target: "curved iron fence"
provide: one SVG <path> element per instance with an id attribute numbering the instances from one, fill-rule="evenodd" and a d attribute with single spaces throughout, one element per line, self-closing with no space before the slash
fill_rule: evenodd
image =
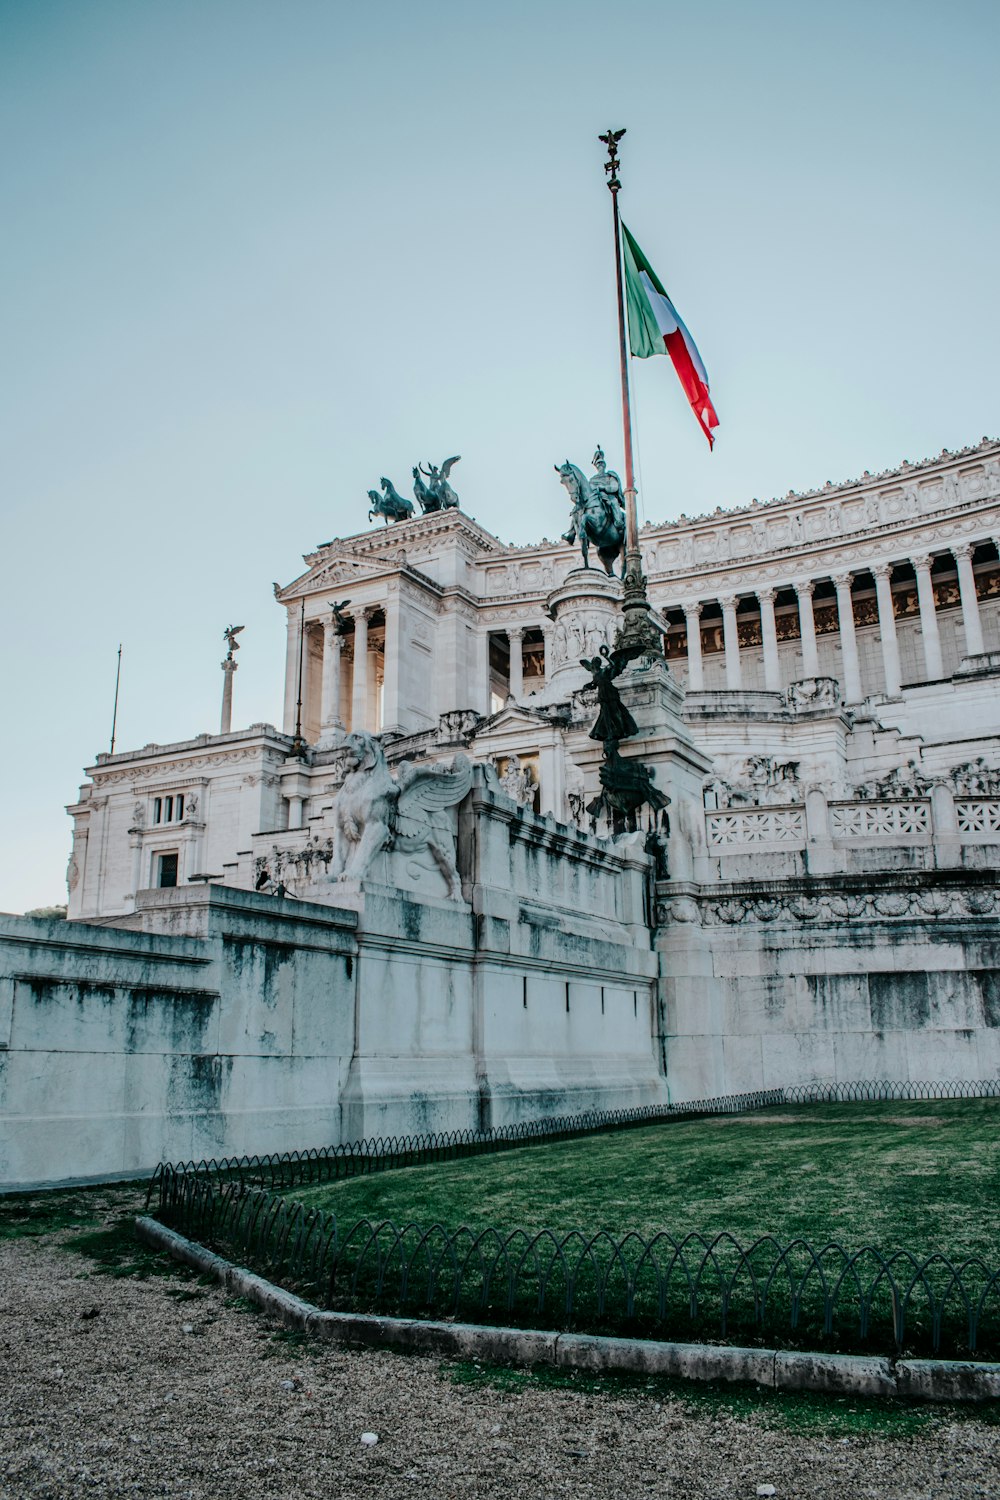
<path id="1" fill-rule="evenodd" d="M 956 1262 L 942 1254 L 916 1255 L 907 1250 L 850 1249 L 832 1240 L 820 1246 L 797 1239 L 785 1245 L 767 1235 L 744 1247 L 732 1234 L 686 1235 L 594 1232 L 403 1225 L 364 1219 L 342 1230 L 335 1214 L 278 1197 L 235 1178 L 225 1183 L 201 1174 L 177 1173 L 160 1178 L 160 1218 L 195 1239 L 214 1246 L 325 1307 L 490 1321 L 674 1339 L 710 1338 L 880 1352 L 952 1352 L 984 1358 L 1000 1347 L 1000 1269 L 975 1256 Z"/>
<path id="2" fill-rule="evenodd" d="M 795 1086 L 661 1106 L 648 1106 L 540 1119 L 479 1131 L 471 1130 L 374 1138 L 333 1146 L 260 1155 L 158 1164 L 147 1190 L 146 1206 L 165 1178 L 193 1175 L 279 1188 L 324 1182 L 401 1166 L 442 1161 L 536 1143 L 549 1143 L 590 1133 L 617 1130 L 720 1113 L 739 1113 L 781 1105 L 1000 1097 L 999 1078 L 975 1081 L 897 1082 L 883 1080 Z"/>

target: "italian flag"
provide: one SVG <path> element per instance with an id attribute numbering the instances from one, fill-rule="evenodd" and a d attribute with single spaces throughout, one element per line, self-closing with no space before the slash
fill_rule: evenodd
<path id="1" fill-rule="evenodd" d="M 628 229 L 622 224 L 624 240 L 625 291 L 628 314 L 631 354 L 640 358 L 668 354 L 694 413 L 711 446 L 714 442 L 714 431 L 720 423 L 711 400 L 707 373 L 694 341 L 648 261 Z"/>

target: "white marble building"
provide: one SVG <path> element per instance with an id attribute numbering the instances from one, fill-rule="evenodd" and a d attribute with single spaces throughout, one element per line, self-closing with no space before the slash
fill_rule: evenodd
<path id="1" fill-rule="evenodd" d="M 578 660 L 614 637 L 621 587 L 559 543 L 510 548 L 455 509 L 327 543 L 277 597 L 289 621 L 284 721 L 97 758 L 73 808 L 69 922 L 0 916 L 0 1183 L 147 1169 L 159 1159 L 302 1147 L 379 1134 L 478 1128 L 532 1118 L 833 1082 L 996 1080 L 1000 1063 L 1000 444 L 987 441 L 965 451 L 803 496 L 643 529 L 642 544 L 666 659 L 634 661 L 618 682 L 638 731 L 621 748 L 650 766 L 670 803 L 650 828 L 612 838 L 586 811 L 600 784 L 594 689 Z M 556 492 L 546 513 L 565 514 Z"/>
<path id="2" fill-rule="evenodd" d="M 808 849 L 812 874 L 897 864 L 909 867 L 990 863 L 1000 840 L 1000 444 L 985 439 L 974 447 L 811 493 L 643 528 L 641 541 L 651 596 L 665 630 L 667 714 L 634 742 L 673 799 L 672 873 L 719 880 L 750 873 L 796 874 Z M 490 760 L 540 813 L 577 824 L 596 784 L 599 749 L 586 735 L 594 713 L 578 661 L 615 631 L 618 588 L 562 542 L 508 547 L 460 511 L 448 510 L 332 541 L 305 557 L 306 572 L 274 593 L 288 620 L 282 731 L 266 725 L 98 758 L 75 804 L 69 916 L 100 920 L 128 914 L 142 889 L 200 879 L 252 887 L 266 858 L 279 860 L 325 838 L 338 772 L 337 744 L 348 729 L 383 735 L 391 760 L 449 757 L 460 746 L 475 760 Z M 564 500 L 555 485 L 544 510 L 560 524 Z M 298 719 L 307 749 L 301 758 L 287 755 Z M 329 601 L 347 599 L 343 633 L 338 633 Z"/>

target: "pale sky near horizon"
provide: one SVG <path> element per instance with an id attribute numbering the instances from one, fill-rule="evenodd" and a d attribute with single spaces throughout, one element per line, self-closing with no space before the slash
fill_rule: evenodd
<path id="1" fill-rule="evenodd" d="M 0 0 L 0 279 L 3 718 L 8 751 L 0 801 L 0 911 L 63 901 L 71 825 L 63 810 L 109 735 L 117 642 L 124 643 L 118 750 L 217 728 L 224 625 L 244 622 L 233 725 L 280 720 L 285 616 L 272 599 L 271 580 L 290 581 L 318 541 L 368 528 L 366 491 L 385 473 L 404 491 L 413 463 L 463 454 L 452 478 L 467 511 L 507 541 L 528 542 L 564 529 L 567 503 L 551 466 L 567 457 L 586 467 L 596 441 L 621 465 L 610 209 L 597 133 L 624 124 L 622 213 L 692 331 L 707 365 L 721 426 L 711 455 L 665 358 L 636 370 L 642 515 L 660 521 L 896 466 L 1000 432 L 996 63 L 1000 12 L 994 0 L 678 4 L 676 0 L 351 5 L 243 0 Z"/>

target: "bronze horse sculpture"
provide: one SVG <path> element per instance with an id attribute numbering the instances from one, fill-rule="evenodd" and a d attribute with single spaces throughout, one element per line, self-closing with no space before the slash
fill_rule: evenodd
<path id="1" fill-rule="evenodd" d="M 368 514 L 369 521 L 376 515 L 384 517 L 387 525 L 391 521 L 396 522 L 407 519 L 414 514 L 414 505 L 412 501 L 398 494 L 390 480 L 384 476 L 379 480 L 383 491 L 381 495 L 375 490 L 368 490 L 368 496 L 372 503 L 372 508 Z"/>
<path id="2" fill-rule="evenodd" d="M 614 564 L 623 550 L 625 534 L 625 514 L 621 505 L 607 494 L 598 489 L 578 468 L 567 460 L 564 464 L 554 466 L 573 503 L 570 527 L 562 538 L 570 543 L 579 540 L 584 567 L 589 567 L 589 548 L 591 544 L 595 546 L 609 576 L 614 576 Z"/>

